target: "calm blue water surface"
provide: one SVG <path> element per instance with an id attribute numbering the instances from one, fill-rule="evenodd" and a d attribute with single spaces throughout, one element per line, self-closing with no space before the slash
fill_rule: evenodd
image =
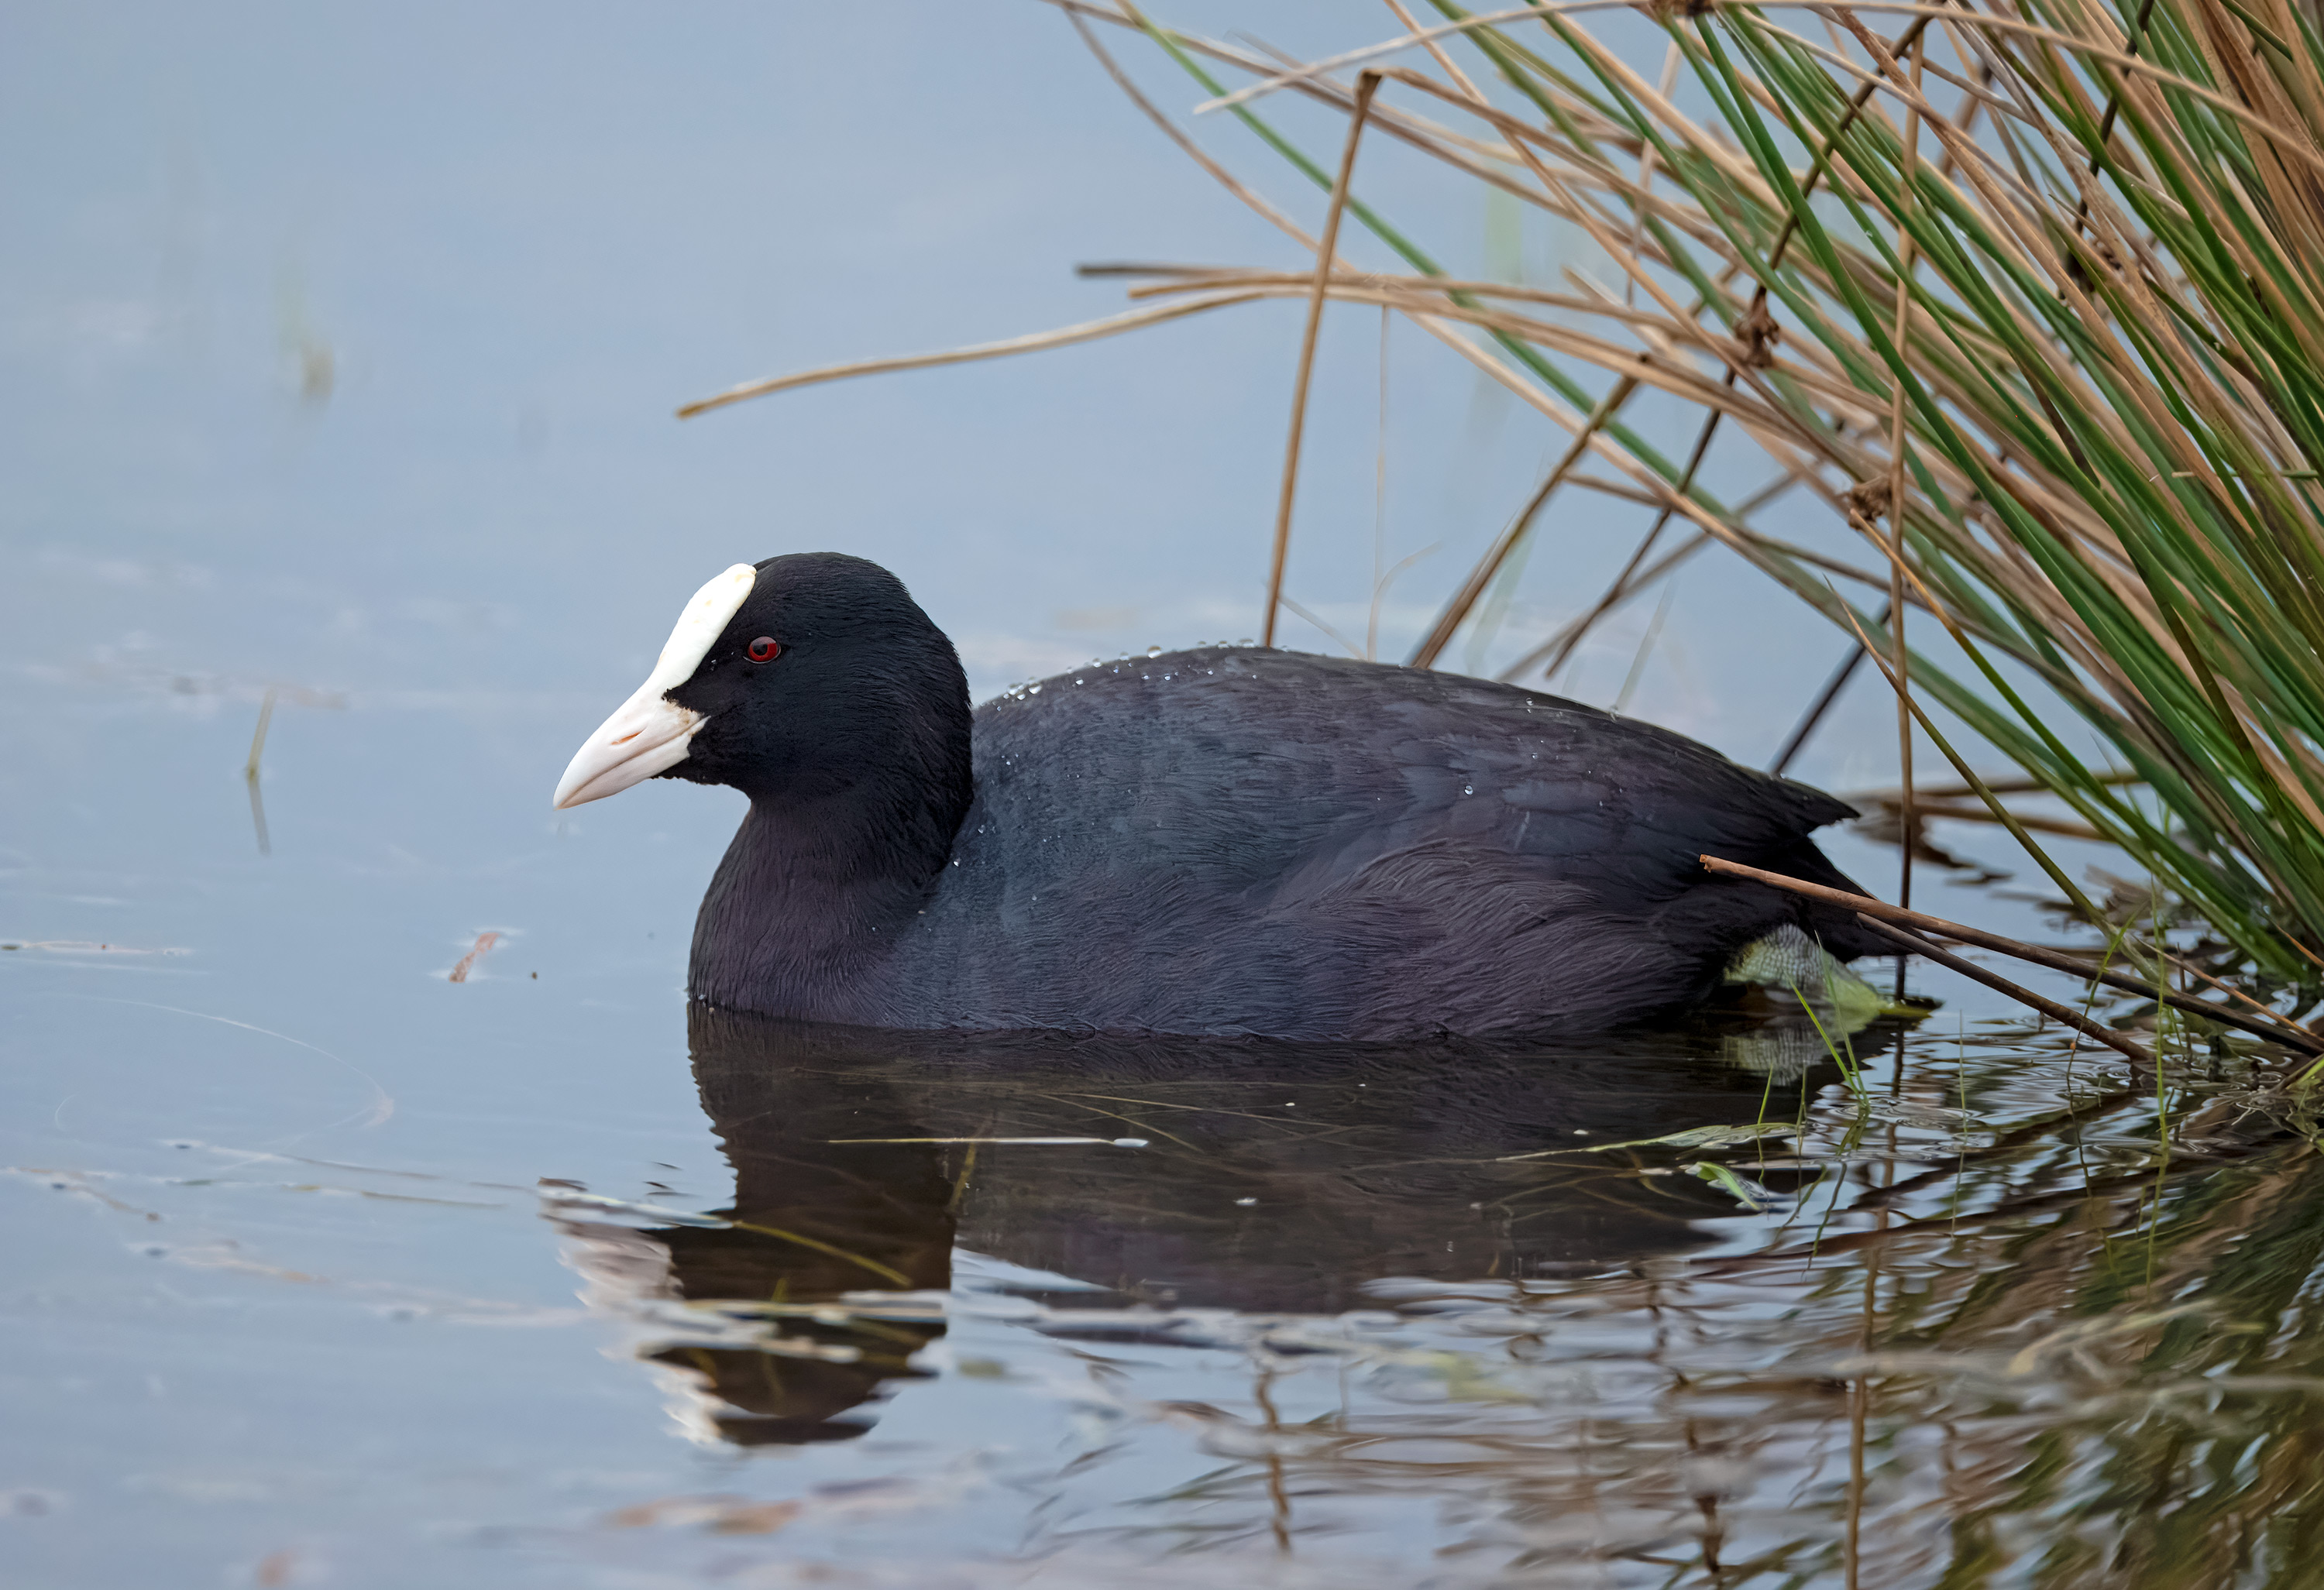
<path id="1" fill-rule="evenodd" d="M 1739 1204 L 1672 1149 L 1509 1159 L 1809 1111 L 1819 1166 L 1751 1170 L 1781 1193 L 1851 1153 L 1834 1069 L 1796 1022 L 1543 1051 L 1329 1052 L 1096 1044 L 963 1045 L 688 1026 L 681 984 L 693 907 L 741 808 L 732 792 L 661 786 L 559 816 L 547 795 L 578 739 L 637 683 L 687 593 L 729 562 L 831 547 L 887 561 L 959 642 L 979 695 L 1095 656 L 1253 632 L 1298 318 L 1279 304 L 1046 357 L 814 390 L 680 426 L 675 405 L 769 372 L 1012 335 L 1115 311 L 1120 284 L 1071 276 L 1085 259 L 1297 262 L 1156 134 L 1046 7 L 883 7 L 19 6 L 0 25 L 0 1578 L 14 1586 L 1659 1583 L 1731 1538 L 1812 1578 L 1837 1562 L 1845 1409 L 1821 1391 L 1853 1317 L 1812 1273 L 1700 1269 L 1887 1218 Z M 1355 314 L 1325 338 L 1293 591 L 1360 639 L 1375 565 L 1439 545 L 1380 604 L 1380 650 L 1400 656 L 1556 441 L 1406 332 L 1392 335 L 1385 497 L 1378 500 L 1379 324 Z M 1839 648 L 1735 598 L 1744 576 L 1708 559 L 1688 575 L 1630 709 L 1764 759 Z M 1930 979 L 1943 1027 L 1873 1065 L 1909 1110 L 1877 1129 L 1938 1157 L 2056 1097 L 2064 1053 L 1975 989 Z M 1577 497 L 1481 667 L 1582 604 L 1629 547 L 1631 510 Z M 1465 271 L 1489 267 L 1500 224 L 1389 152 L 1378 192 Z M 1321 51 L 1384 31 L 1325 5 L 1187 6 L 1174 19 Z M 1863 692 L 1798 770 L 1840 788 L 1893 777 L 1888 708 Z M 1647 612 L 1621 619 L 1563 685 L 1610 703 L 1636 656 Z M 1932 1461 L 1897 1438 L 1895 1549 L 1925 1547 Z M 1222 123 L 1202 133 L 1312 221 L 1317 203 Z M 1579 245 L 1537 228 L 1518 238 L 1524 268 L 1551 274 Z M 1687 1410 L 1683 1385 L 1710 1370 L 1774 1377 Z M 244 766 L 267 700 L 263 849 Z M 1894 852 L 1841 836 L 1834 853 L 1886 885 Z M 1136 56 L 1142 79 L 1177 113 L 1202 96 Z M 1016 1136 L 1086 1143 L 862 1143 L 846 1139 Z M 2032 927 L 2032 907 L 1998 901 L 1980 919 Z"/>

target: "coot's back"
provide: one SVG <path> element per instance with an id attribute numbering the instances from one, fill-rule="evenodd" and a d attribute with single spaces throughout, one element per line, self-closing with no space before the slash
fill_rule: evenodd
<path id="1" fill-rule="evenodd" d="M 1851 809 L 1814 789 L 1751 771 L 1683 737 L 1571 702 L 1458 676 L 1273 650 L 1207 648 L 1082 668 L 986 703 L 973 718 L 974 798 L 931 901 L 899 938 L 873 1016 L 890 1025 L 1383 1037 L 1432 1032 L 1592 1031 L 1703 997 L 1742 945 L 1789 921 L 1809 927 L 1841 956 L 1880 951 L 1849 922 L 1762 887 L 1708 878 L 1695 859 L 1706 851 L 1853 891 L 1806 836 Z"/>

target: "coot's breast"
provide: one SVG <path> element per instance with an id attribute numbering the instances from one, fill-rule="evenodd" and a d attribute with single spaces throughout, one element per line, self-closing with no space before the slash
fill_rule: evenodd
<path id="1" fill-rule="evenodd" d="M 986 704 L 974 717 L 975 795 L 935 897 L 898 944 L 881 995 L 890 1024 L 1386 1037 L 1430 1031 L 1590 1030 L 1702 996 L 1740 944 L 1799 913 L 1774 891 L 1708 880 L 1693 859 L 1705 850 L 1844 884 L 1803 836 L 1849 809 L 1813 791 L 1741 768 L 1692 740 L 1565 701 L 1455 676 L 1270 650 L 1206 648 L 1084 668 Z"/>

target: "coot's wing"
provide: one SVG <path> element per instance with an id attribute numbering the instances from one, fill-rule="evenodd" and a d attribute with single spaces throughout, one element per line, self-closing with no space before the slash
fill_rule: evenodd
<path id="1" fill-rule="evenodd" d="M 1395 670 L 1382 681 L 1400 687 L 1367 719 L 1312 739 L 1319 749 L 1336 749 L 1333 767 L 1368 782 L 1379 807 L 1397 809 L 1392 826 L 1368 824 L 1350 835 L 1352 862 L 1377 839 L 1388 850 L 1425 837 L 1454 837 L 1540 860 L 1549 871 L 1630 907 L 1661 903 L 1702 881 L 1695 856 L 1707 851 L 1762 866 L 1780 859 L 1816 827 L 1853 814 L 1852 808 L 1812 788 L 1739 767 L 1705 746 L 1667 731 L 1554 697 L 1457 676 Z M 1301 658 L 1326 675 L 1338 672 L 1332 659 Z"/>
<path id="2" fill-rule="evenodd" d="M 1843 884 L 1805 836 L 1849 808 L 1813 791 L 1744 769 L 1685 738 L 1554 698 L 1462 677 L 1280 652 L 1208 649 L 1078 671 L 982 709 L 977 720 L 977 795 L 933 914 L 931 939 L 961 947 L 941 974 L 948 1004 L 1033 1025 L 1071 1006 L 1106 1025 L 1282 1032 L 1409 1030 L 1435 1019 L 1463 1028 L 1594 1024 L 1694 996 L 1748 939 L 1800 913 L 1780 892 L 1707 878 L 1694 859 L 1702 850 Z"/>

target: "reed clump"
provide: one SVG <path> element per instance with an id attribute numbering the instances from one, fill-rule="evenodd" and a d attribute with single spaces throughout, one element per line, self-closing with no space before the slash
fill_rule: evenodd
<path id="1" fill-rule="evenodd" d="M 2324 55 L 2317 13 L 2285 0 L 1986 0 L 1980 4 L 1565 0 L 1478 15 L 1437 0 L 1431 17 L 1388 0 L 1378 46 L 1310 63 L 1175 32 L 1127 1 L 1051 0 L 1187 154 L 1299 243 L 1299 269 L 1124 268 L 1139 307 L 1117 318 L 969 352 L 1014 353 L 1270 299 L 1373 306 L 1406 317 L 1567 432 L 1557 463 L 1447 602 L 1409 660 L 1432 666 L 1569 486 L 1630 497 L 1660 515 L 1609 591 L 1504 676 L 1538 679 L 1599 620 L 1706 546 L 1728 547 L 1859 644 L 1964 782 L 1960 804 L 2007 824 L 2086 922 L 2108 919 L 1951 742 L 1962 725 L 2146 873 L 2169 907 L 2208 924 L 2219 951 L 2198 969 L 2297 1016 L 2324 992 Z M 1363 197 L 1359 139 L 1391 139 L 1586 233 L 1620 277 L 1554 288 L 1454 278 Z M 1330 201 L 1331 229 L 1387 245 L 1399 269 L 1360 271 L 1194 145 L 1134 85 L 1110 51 L 1157 48 Z M 1855 535 L 1861 556 L 1833 560 L 1768 536 L 1695 478 L 1720 435 L 1747 440 Z M 1270 97 L 1288 94 L 1340 109 L 1351 122 L 1338 162 L 1301 151 L 1269 121 Z M 1645 11 L 1667 41 L 1662 73 L 1600 37 L 1609 11 Z M 1690 435 L 1657 439 L 1628 421 L 1633 399 L 1651 391 L 1691 408 Z M 964 356 L 853 364 L 735 389 L 696 409 L 821 379 Z"/>

